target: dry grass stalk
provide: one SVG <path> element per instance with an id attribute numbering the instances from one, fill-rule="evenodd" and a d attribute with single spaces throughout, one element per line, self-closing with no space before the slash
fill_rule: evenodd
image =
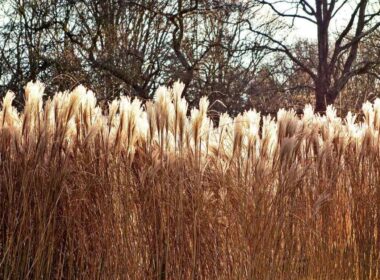
<path id="1" fill-rule="evenodd" d="M 380 275 L 379 217 L 380 213 L 380 156 L 379 152 L 380 100 L 363 105 L 364 122 L 357 122 L 355 115 L 349 113 L 345 119 L 337 117 L 334 107 L 329 107 L 325 116 L 315 115 L 310 105 L 306 106 L 302 118 L 297 117 L 294 111 L 279 110 L 276 120 L 253 111 L 244 112 L 233 119 L 225 114 L 220 117 L 219 125 L 215 126 L 207 115 L 209 104 L 207 98 L 202 98 L 198 109 L 193 108 L 188 116 L 188 106 L 181 94 L 184 86 L 177 82 L 172 89 L 159 88 L 154 99 L 143 105 L 139 100 L 126 97 L 110 102 L 107 115 L 99 108 L 94 94 L 83 87 L 57 94 L 43 103 L 43 84 L 37 82 L 26 85 L 24 111 L 20 113 L 11 105 L 15 95 L 10 92 L 4 97 L 0 113 L 0 275 L 0 279 L 191 279 L 378 279 Z"/>

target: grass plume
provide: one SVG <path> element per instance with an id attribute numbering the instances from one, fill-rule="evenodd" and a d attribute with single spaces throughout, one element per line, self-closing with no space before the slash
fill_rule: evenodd
<path id="1" fill-rule="evenodd" d="M 275 119 L 250 109 L 234 118 L 221 114 L 218 126 L 208 116 L 209 101 L 205 97 L 200 100 L 199 108 L 192 108 L 188 114 L 188 104 L 182 96 L 183 84 L 175 83 L 173 88 L 159 87 L 153 100 L 142 104 L 141 100 L 124 97 L 112 101 L 106 109 L 99 107 L 94 93 L 81 86 L 70 92 L 58 93 L 43 103 L 44 84 L 37 82 L 26 85 L 24 110 L 20 113 L 11 105 L 15 95 L 9 91 L 3 98 L 0 115 L 0 279 L 380 279 L 380 218 L 380 100 L 363 105 L 364 120 L 360 121 L 350 112 L 345 119 L 338 117 L 334 108 L 330 106 L 324 116 L 315 114 L 310 105 L 305 106 L 303 117 L 297 117 L 294 111 L 280 110 Z"/>

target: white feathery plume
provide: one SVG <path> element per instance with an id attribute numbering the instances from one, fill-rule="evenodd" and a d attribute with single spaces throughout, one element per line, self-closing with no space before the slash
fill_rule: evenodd
<path id="1" fill-rule="evenodd" d="M 277 145 L 277 136 L 278 132 L 277 131 L 278 127 L 277 124 L 274 119 L 273 120 L 270 116 L 266 116 L 263 118 L 262 133 L 262 153 L 268 157 L 272 158 L 276 149 Z"/>
<path id="2" fill-rule="evenodd" d="M 380 128 L 380 99 L 378 98 L 376 98 L 373 105 L 374 113 L 375 113 L 374 118 L 374 126 L 378 131 Z"/>
<path id="3" fill-rule="evenodd" d="M 362 110 L 364 114 L 365 118 L 365 122 L 369 127 L 372 126 L 373 126 L 374 122 L 375 113 L 373 107 L 372 103 L 371 103 L 368 101 L 366 101 L 362 106 Z"/>
<path id="4" fill-rule="evenodd" d="M 13 129 L 20 128 L 21 124 L 21 123 L 18 112 L 17 111 L 12 105 L 12 103 L 15 97 L 14 93 L 10 91 L 8 91 L 4 97 L 3 100 L 2 105 L 2 109 L 0 115 L 0 120 L 1 120 L 0 124 L 0 128 L 3 127 L 12 127 Z"/>

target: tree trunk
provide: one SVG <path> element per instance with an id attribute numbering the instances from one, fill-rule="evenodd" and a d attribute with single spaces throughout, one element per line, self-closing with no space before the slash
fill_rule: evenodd
<path id="1" fill-rule="evenodd" d="M 327 85 L 326 85 L 322 83 L 316 85 L 315 96 L 316 99 L 315 108 L 316 113 L 324 114 L 326 113 L 326 109 L 328 105 L 334 104 L 337 94 L 330 92 Z"/>
<path id="2" fill-rule="evenodd" d="M 316 112 L 322 114 L 326 111 L 325 93 L 321 91 L 317 91 L 316 89 L 315 96 L 316 97 L 315 110 Z"/>

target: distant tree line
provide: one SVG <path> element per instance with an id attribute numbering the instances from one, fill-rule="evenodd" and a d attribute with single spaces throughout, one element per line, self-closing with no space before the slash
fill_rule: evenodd
<path id="1" fill-rule="evenodd" d="M 159 85 L 169 85 L 179 79 L 185 83 L 184 95 L 194 105 L 202 95 L 207 95 L 211 101 L 211 109 L 216 112 L 227 111 L 234 114 L 253 106 L 265 112 L 277 107 L 294 106 L 295 96 L 302 96 L 314 102 L 317 110 L 322 112 L 345 91 L 351 99 L 367 98 L 366 94 L 376 93 L 379 87 L 380 37 L 380 5 L 377 1 L 361 0 L 352 1 L 342 0 L 288 0 L 286 6 L 278 1 L 265 0 L 226 0 L 222 1 L 200 0 L 41 0 L 0 0 L 0 94 L 9 89 L 15 91 L 18 97 L 17 102 L 21 107 L 23 87 L 28 81 L 39 79 L 48 84 L 47 94 L 72 88 L 79 84 L 83 84 L 96 92 L 99 99 L 105 102 L 123 94 L 148 99 Z M 294 20 L 302 20 L 316 24 L 316 40 L 287 40 L 287 36 L 292 29 Z M 351 8 L 340 30 L 333 30 L 331 22 L 341 11 L 347 12 L 347 7 Z"/>

